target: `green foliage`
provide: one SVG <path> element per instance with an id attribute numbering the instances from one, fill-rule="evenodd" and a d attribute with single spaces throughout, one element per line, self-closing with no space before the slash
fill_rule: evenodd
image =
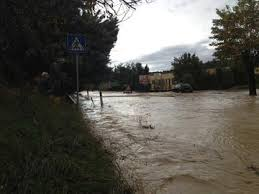
<path id="1" fill-rule="evenodd" d="M 62 68 L 74 79 L 75 72 L 74 63 L 74 59 L 65 52 L 65 42 L 67 33 L 80 33 L 86 35 L 88 39 L 88 51 L 87 55 L 83 57 L 81 65 L 83 81 L 99 82 L 101 77 L 106 73 L 109 60 L 109 54 L 117 39 L 118 30 L 117 19 L 112 16 L 106 17 L 98 11 L 93 14 L 90 13 L 88 8 L 84 1 L 76 0 L 69 1 L 67 0 L 48 0 L 44 1 L 34 0 L 25 0 L 17 1 L 3 0 L 0 4 L 1 25 L 0 32 L 0 66 L 5 77 L 11 82 L 21 83 L 22 80 L 30 80 L 35 76 L 44 71 L 50 72 L 51 66 L 54 63 L 60 58 L 66 59 L 66 65 Z"/>
<path id="2" fill-rule="evenodd" d="M 145 88 L 139 84 L 139 75 L 147 75 L 149 72 L 149 68 L 146 64 L 145 68 L 141 63 L 132 63 L 130 64 L 125 64 L 127 65 L 121 64 L 119 65 L 114 68 L 111 74 L 111 80 L 115 82 L 119 83 L 119 84 L 116 89 L 121 90 L 123 90 L 129 85 L 133 90 L 137 90 L 142 91 L 140 90 L 145 90 Z"/>
<path id="3" fill-rule="evenodd" d="M 201 73 L 202 67 L 202 62 L 194 53 L 193 55 L 189 53 L 184 53 L 183 55 L 178 58 L 174 58 L 174 60 L 172 63 L 174 73 L 177 81 L 190 83 L 194 88 L 197 88 L 199 80 L 199 77 Z"/>
<path id="4" fill-rule="evenodd" d="M 80 77 L 81 85 L 93 84 L 97 86 L 102 82 L 108 80 L 111 69 L 107 65 L 110 61 L 109 57 L 111 49 L 113 48 L 114 44 L 117 40 L 117 35 L 119 31 L 116 18 L 104 18 L 103 15 L 93 15 L 86 13 L 73 25 L 73 28 L 69 31 L 74 32 L 81 32 L 85 34 L 87 38 L 87 54 L 80 56 Z M 65 71 L 72 77 L 76 80 L 75 63 L 75 57 L 70 55 L 66 58 L 70 58 L 69 62 L 65 66 Z"/>
<path id="5" fill-rule="evenodd" d="M 103 148 L 101 143 L 96 139 L 92 135 L 89 128 L 78 111 L 70 105 L 65 103 L 55 104 L 45 97 L 25 92 L 21 94 L 15 95 L 10 91 L 0 89 L 0 121 L 1 125 L 0 136 L 0 193 L 5 194 L 57 194 L 61 193 L 66 194 L 75 194 L 98 193 L 102 194 L 113 193 L 130 193 L 113 162 L 113 155 Z"/>
<path id="6" fill-rule="evenodd" d="M 220 59 L 230 60 L 234 60 L 241 56 L 242 51 L 248 49 L 248 50 L 253 49 L 258 49 L 259 43 L 258 44 L 259 37 L 258 33 L 257 33 L 259 29 L 258 25 L 259 13 L 259 2 L 256 0 L 239 0 L 236 6 L 231 9 L 228 5 L 224 10 L 217 10 L 218 19 L 213 20 L 213 24 L 212 31 L 213 36 L 210 38 L 214 39 L 213 46 L 216 46 L 216 51 L 215 55 Z"/>
<path id="7" fill-rule="evenodd" d="M 232 87 L 234 84 L 234 75 L 233 71 L 229 68 L 224 67 L 219 61 L 215 60 L 209 61 L 205 63 L 199 60 L 198 56 L 194 54 L 192 55 L 189 53 L 185 53 L 177 59 L 176 57 L 172 63 L 173 69 L 175 76 L 176 82 L 182 82 L 191 84 L 194 88 L 199 90 L 214 89 L 226 89 Z M 213 73 L 209 73 L 208 70 L 211 69 L 215 72 Z"/>
<path id="8" fill-rule="evenodd" d="M 114 45 L 117 40 L 118 28 L 117 23 L 117 19 L 113 18 L 102 20 L 96 16 L 95 16 L 98 25 L 94 26 L 93 24 L 84 25 L 86 32 L 92 25 L 92 29 L 91 33 L 88 33 L 89 41 L 89 45 L 88 49 L 89 51 L 83 59 L 82 72 L 82 77 L 87 78 L 89 83 L 99 84 L 100 82 L 105 81 L 109 78 L 109 74 L 110 70 L 106 65 L 110 62 L 109 57 L 110 52 Z M 84 21 L 88 20 L 86 17 Z"/>
<path id="9" fill-rule="evenodd" d="M 18 1 L 14 1 L 2 0 L 0 8 L 1 18 L 1 28 L 0 32 L 1 48 L 1 63 L 6 66 L 5 69 L 11 71 L 10 64 L 13 64 L 13 68 L 21 73 L 25 73 L 24 77 L 30 77 L 39 71 L 49 70 L 49 66 L 63 50 L 64 46 L 64 36 L 70 25 L 79 15 L 78 7 L 80 7 L 79 1 L 52 0 L 42 1 L 37 0 L 35 1 L 30 0 Z"/>
<path id="10" fill-rule="evenodd" d="M 237 84 L 247 83 L 247 79 L 245 75 L 246 71 L 246 67 L 242 59 L 242 53 L 246 50 L 250 51 L 253 49 L 259 49 L 259 33 L 258 35 L 259 28 L 258 24 L 259 18 L 259 2 L 256 0 L 238 0 L 237 5 L 233 7 L 226 6 L 226 8 L 221 10 L 217 10 L 218 19 L 213 20 L 212 35 L 213 42 L 214 43 L 210 44 L 216 48 L 215 56 L 223 63 L 232 68 L 235 73 L 235 80 Z"/>

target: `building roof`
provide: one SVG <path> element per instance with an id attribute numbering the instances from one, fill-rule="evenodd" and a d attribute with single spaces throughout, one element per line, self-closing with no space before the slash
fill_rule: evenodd
<path id="1" fill-rule="evenodd" d="M 154 72 L 150 72 L 149 75 L 157 74 L 158 73 L 162 74 L 173 73 L 173 71 L 171 70 L 169 71 L 160 71 Z"/>

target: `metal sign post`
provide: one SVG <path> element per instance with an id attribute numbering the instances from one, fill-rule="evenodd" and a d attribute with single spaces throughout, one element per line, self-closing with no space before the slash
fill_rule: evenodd
<path id="1" fill-rule="evenodd" d="M 76 55 L 76 102 L 78 106 L 79 104 L 79 54 L 86 53 L 86 38 L 84 35 L 76 34 L 68 34 L 67 37 L 67 50 L 68 52 Z"/>
<path id="2" fill-rule="evenodd" d="M 77 83 L 76 82 L 77 88 L 76 94 L 77 96 L 77 102 L 76 100 L 78 106 L 79 104 L 79 56 L 80 55 L 76 54 L 76 69 Z"/>

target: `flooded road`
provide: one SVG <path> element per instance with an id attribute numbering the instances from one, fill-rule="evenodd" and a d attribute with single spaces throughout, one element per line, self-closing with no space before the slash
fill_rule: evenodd
<path id="1" fill-rule="evenodd" d="M 108 92 L 104 94 L 104 108 L 100 107 L 98 92 L 90 93 L 94 101 L 94 105 L 89 101 L 82 101 L 82 109 L 85 114 L 95 125 L 95 133 L 103 139 L 108 147 L 116 153 L 118 162 L 122 168 L 127 170 L 127 177 L 133 176 L 137 181 L 139 187 L 146 193 L 198 194 L 259 194 L 259 97 L 249 97 L 246 91 L 235 91 L 229 92 L 211 91 L 209 92 L 198 92 L 191 94 L 157 93 L 124 95 L 125 94 Z"/>

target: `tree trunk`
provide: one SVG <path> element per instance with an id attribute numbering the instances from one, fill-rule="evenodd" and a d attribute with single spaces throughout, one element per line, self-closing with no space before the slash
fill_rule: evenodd
<path id="1" fill-rule="evenodd" d="M 248 66 L 249 66 L 248 70 L 249 86 L 249 95 L 251 96 L 255 96 L 257 95 L 256 88 L 256 82 L 254 68 L 254 64 L 252 60 L 250 60 Z"/>
<path id="2" fill-rule="evenodd" d="M 246 51 L 242 53 L 243 58 L 243 62 L 246 66 L 247 67 L 249 86 L 249 95 L 251 96 L 255 96 L 257 95 L 256 88 L 256 84 L 254 68 L 254 62 L 253 58 L 250 53 L 249 51 Z"/>

